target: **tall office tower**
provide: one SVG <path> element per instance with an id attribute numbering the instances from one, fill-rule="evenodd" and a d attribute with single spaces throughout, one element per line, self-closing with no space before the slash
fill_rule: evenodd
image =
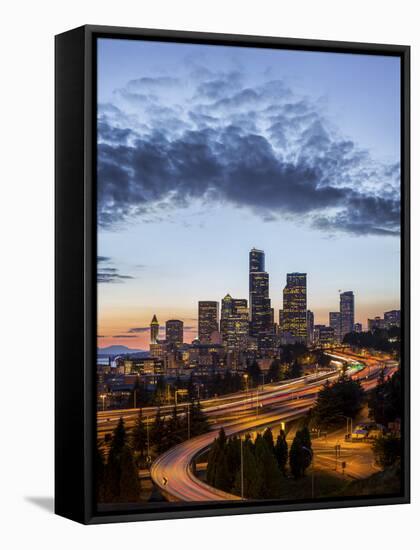
<path id="1" fill-rule="evenodd" d="M 353 291 L 348 291 L 340 293 L 340 316 L 341 320 L 340 325 L 340 338 L 341 342 L 344 339 L 345 335 L 353 331 L 354 325 L 355 310 L 354 301 L 354 295 Z"/>
<path id="2" fill-rule="evenodd" d="M 265 272 L 265 255 L 264 251 L 253 248 L 249 254 L 249 273 L 256 272 Z"/>
<path id="3" fill-rule="evenodd" d="M 307 338 L 308 344 L 313 344 L 314 340 L 314 315 L 312 311 L 311 310 L 307 310 L 307 333 L 308 337 Z"/>
<path id="4" fill-rule="evenodd" d="M 198 338 L 201 343 L 210 343 L 212 333 L 219 331 L 219 303 L 216 301 L 198 301 Z"/>
<path id="5" fill-rule="evenodd" d="M 156 344 L 158 339 L 159 331 L 159 323 L 157 319 L 156 315 L 154 315 L 150 324 L 150 343 L 152 344 Z"/>
<path id="6" fill-rule="evenodd" d="M 341 316 L 340 312 L 330 312 L 329 315 L 329 325 L 334 331 L 334 336 L 336 341 L 339 342 L 341 341 Z"/>
<path id="7" fill-rule="evenodd" d="M 287 276 L 287 284 L 283 291 L 283 296 L 282 331 L 290 334 L 296 342 L 306 343 L 308 338 L 307 307 L 307 279 L 306 273 L 289 273 Z"/>
<path id="8" fill-rule="evenodd" d="M 166 340 L 168 344 L 179 345 L 183 343 L 183 335 L 184 325 L 183 321 L 179 320 L 167 320 L 166 323 Z"/>
<path id="9" fill-rule="evenodd" d="M 399 327 L 401 322 L 400 320 L 401 316 L 400 314 L 400 310 L 390 310 L 392 311 L 385 312 L 384 315 L 384 323 L 386 328 L 391 328 L 389 327 L 395 326 Z"/>
<path id="10" fill-rule="evenodd" d="M 258 338 L 261 333 L 271 332 L 272 324 L 271 301 L 269 297 L 269 274 L 266 272 L 251 272 L 250 277 L 250 332 L 252 336 Z"/>
<path id="11" fill-rule="evenodd" d="M 228 294 L 222 299 L 221 316 L 220 325 L 223 344 L 228 351 L 246 351 L 249 333 L 249 313 L 246 299 L 235 299 Z"/>

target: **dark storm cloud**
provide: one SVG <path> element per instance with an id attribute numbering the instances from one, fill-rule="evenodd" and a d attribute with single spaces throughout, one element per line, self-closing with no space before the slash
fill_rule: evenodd
<path id="1" fill-rule="evenodd" d="M 117 226 L 134 215 L 144 217 L 173 208 L 187 207 L 193 199 L 226 202 L 252 211 L 268 223 L 285 216 L 311 223 L 315 228 L 332 233 L 338 230 L 353 234 L 395 235 L 399 233 L 399 164 L 385 166 L 375 162 L 351 140 L 342 138 L 330 129 L 327 121 L 309 101 L 295 97 L 283 81 L 275 80 L 251 88 L 243 86 L 240 73 L 216 75 L 204 70 L 195 76 L 195 90 L 183 109 L 180 104 L 166 105 L 157 95 L 169 87 L 175 91 L 182 87 L 177 79 L 160 78 L 132 80 L 122 92 L 147 95 L 148 106 L 141 131 L 122 128 L 114 121 L 121 118 L 108 105 L 106 113 L 100 120 L 100 142 L 98 146 L 99 222 L 104 227 Z M 114 273 L 102 272 L 110 277 Z"/>

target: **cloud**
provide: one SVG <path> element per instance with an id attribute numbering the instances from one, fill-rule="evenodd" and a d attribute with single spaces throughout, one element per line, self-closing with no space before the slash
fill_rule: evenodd
<path id="1" fill-rule="evenodd" d="M 143 77 L 131 81 L 116 94 L 116 99 L 123 97 L 124 101 L 113 109 L 108 103 L 99 116 L 98 173 L 99 224 L 105 228 L 117 228 L 136 216 L 147 220 L 173 209 L 186 208 L 194 200 L 229 204 L 247 209 L 268 223 L 284 218 L 310 224 L 314 229 L 331 233 L 343 232 L 358 235 L 394 236 L 399 234 L 400 224 L 399 163 L 388 165 L 378 162 L 352 140 L 340 135 L 317 104 L 295 94 L 286 83 L 280 80 L 270 80 L 254 86 L 245 83 L 245 75 L 237 71 L 230 73 L 212 73 L 209 69 L 196 70 L 185 81 L 164 77 L 153 78 Z M 102 271 L 105 277 L 118 279 L 118 273 Z M 130 105 L 129 114 L 123 112 Z"/>
<path id="2" fill-rule="evenodd" d="M 119 283 L 125 280 L 134 278 L 133 276 L 121 274 L 117 268 L 108 265 L 104 266 L 101 264 L 108 263 L 112 261 L 110 257 L 102 256 L 98 256 L 97 259 L 98 266 L 97 275 L 97 283 Z M 99 263 L 101 265 L 99 268 Z"/>
<path id="3" fill-rule="evenodd" d="M 120 335 L 114 335 L 113 338 L 121 339 L 122 338 L 136 338 L 136 336 L 134 335 L 118 334 Z"/>

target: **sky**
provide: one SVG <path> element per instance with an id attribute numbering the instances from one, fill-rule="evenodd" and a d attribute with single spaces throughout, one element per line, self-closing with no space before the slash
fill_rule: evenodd
<path id="1" fill-rule="evenodd" d="M 172 317 L 184 320 L 186 342 L 197 335 L 197 301 L 220 300 L 228 293 L 237 298 L 248 298 L 248 254 L 252 246 L 264 250 L 270 279 L 270 295 L 277 319 L 287 272 L 299 271 L 308 273 L 308 308 L 315 313 L 315 323 L 328 324 L 328 312 L 338 310 L 339 291 L 354 290 L 357 320 L 366 328 L 367 319 L 399 307 L 400 281 L 400 119 L 399 58 L 393 57 L 109 39 L 98 39 L 98 346 L 118 345 L 148 350 L 150 320 L 155 313 L 162 327 Z"/>

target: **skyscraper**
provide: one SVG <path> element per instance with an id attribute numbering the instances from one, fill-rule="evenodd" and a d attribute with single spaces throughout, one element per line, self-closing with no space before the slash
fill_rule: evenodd
<path id="1" fill-rule="evenodd" d="M 312 344 L 314 340 L 314 314 L 311 310 L 307 310 L 307 326 L 308 344 Z"/>
<path id="2" fill-rule="evenodd" d="M 334 331 L 334 337 L 337 342 L 340 342 L 341 338 L 341 316 L 340 312 L 330 312 L 329 315 L 329 325 Z"/>
<path id="3" fill-rule="evenodd" d="M 219 330 L 219 303 L 216 301 L 198 301 L 198 337 L 201 343 L 210 343 L 212 333 Z"/>
<path id="4" fill-rule="evenodd" d="M 344 339 L 345 335 L 353 331 L 354 325 L 355 310 L 354 301 L 354 295 L 353 291 L 347 291 L 340 294 L 340 338 L 341 342 Z"/>
<path id="5" fill-rule="evenodd" d="M 287 283 L 283 291 L 282 325 L 281 330 L 291 335 L 296 342 L 306 343 L 308 338 L 307 315 L 307 286 L 306 273 L 289 273 L 287 276 Z"/>
<path id="6" fill-rule="evenodd" d="M 400 310 L 390 310 L 392 311 L 385 312 L 384 315 L 384 323 L 386 328 L 391 328 L 389 327 L 395 326 L 399 327 L 401 323 L 401 319 Z"/>
<path id="7" fill-rule="evenodd" d="M 157 342 L 158 337 L 159 333 L 159 323 L 157 319 L 156 315 L 154 315 L 150 324 L 150 343 L 152 344 L 156 344 Z"/>
<path id="8" fill-rule="evenodd" d="M 166 340 L 168 344 L 179 345 L 183 343 L 183 335 L 184 325 L 183 321 L 179 320 L 167 320 L 166 323 Z"/>
<path id="9" fill-rule="evenodd" d="M 249 254 L 249 273 L 256 272 L 265 272 L 265 255 L 264 251 L 253 248 Z"/>
<path id="10" fill-rule="evenodd" d="M 222 301 L 220 326 L 223 344 L 228 351 L 240 351 L 246 349 L 249 335 L 249 315 L 247 299 L 236 299 L 227 294 Z"/>

